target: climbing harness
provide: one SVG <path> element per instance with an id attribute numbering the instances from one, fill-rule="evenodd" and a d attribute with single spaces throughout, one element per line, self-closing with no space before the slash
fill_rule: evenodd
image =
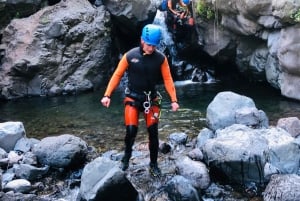
<path id="1" fill-rule="evenodd" d="M 147 91 L 149 92 L 144 91 L 143 93 L 137 93 L 133 91 L 132 91 L 128 88 L 126 88 L 125 91 L 125 95 L 135 100 L 130 101 L 126 101 L 125 104 L 125 105 L 129 105 L 137 107 L 146 114 L 149 114 L 151 110 L 151 107 L 155 105 L 156 106 L 160 107 L 162 99 L 162 97 L 161 95 L 157 90 L 156 93 L 152 93 L 152 91 Z M 153 117 L 157 119 L 159 119 L 161 115 L 161 111 L 160 109 L 159 113 L 153 113 Z"/>
<path id="2" fill-rule="evenodd" d="M 144 111 L 145 114 L 148 114 L 150 111 L 151 104 L 151 100 L 150 95 L 151 95 L 151 91 L 148 92 L 148 93 L 144 91 L 145 96 L 146 94 L 146 99 L 143 103 Z"/>

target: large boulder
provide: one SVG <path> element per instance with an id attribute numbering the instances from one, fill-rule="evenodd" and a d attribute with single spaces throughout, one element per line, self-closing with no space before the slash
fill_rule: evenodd
<path id="1" fill-rule="evenodd" d="M 52 167 L 59 168 L 74 168 L 82 166 L 85 162 L 88 151 L 88 147 L 86 143 L 81 139 L 72 135 L 68 134 L 64 134 L 64 135 L 49 137 L 44 138 L 38 143 L 34 145 L 32 152 L 36 155 L 38 160 L 40 164 L 45 165 Z"/>
<path id="2" fill-rule="evenodd" d="M 228 126 L 235 124 L 243 124 L 252 127 L 260 128 L 264 127 L 268 127 L 268 119 L 265 113 L 261 110 L 257 109 L 254 102 L 251 98 L 234 93 L 235 92 L 226 91 L 225 92 L 221 92 L 216 95 L 212 102 L 208 105 L 207 110 L 206 116 L 207 124 L 210 129 L 214 131 L 218 129 L 222 129 Z"/>
<path id="3" fill-rule="evenodd" d="M 99 200 L 109 200 L 113 201 L 124 200 L 136 200 L 137 196 L 137 193 L 133 187 L 127 179 L 126 180 L 125 174 L 119 167 L 117 162 L 104 157 L 98 157 L 91 162 L 87 164 L 84 168 L 81 179 L 80 191 L 80 195 L 82 200 L 94 201 Z"/>
<path id="4" fill-rule="evenodd" d="M 2 67 L 0 71 L 0 98 L 9 99 L 27 96 L 28 95 L 55 95 L 69 93 L 75 93 L 90 90 L 100 85 L 102 81 L 101 77 L 102 66 L 110 66 L 111 62 L 111 33 L 110 13 L 106 11 L 104 6 L 95 8 L 86 0 L 69 0 L 67 1 L 62 1 L 53 6 L 49 6 L 43 9 L 27 18 L 19 19 L 15 19 L 8 25 L 4 31 L 2 39 L 2 46 L 5 50 Z"/>
<path id="5" fill-rule="evenodd" d="M 279 128 L 261 129 L 253 129 L 245 126 L 245 125 L 236 124 L 216 131 L 216 137 L 206 140 L 206 143 L 200 148 L 203 151 L 204 159 L 211 169 L 217 170 L 218 174 L 224 174 L 228 181 L 232 181 L 243 184 L 248 182 L 263 183 L 268 181 L 273 174 L 290 174 L 297 173 L 299 169 L 300 153 L 299 145 L 296 140 L 288 133 L 284 130 Z"/>

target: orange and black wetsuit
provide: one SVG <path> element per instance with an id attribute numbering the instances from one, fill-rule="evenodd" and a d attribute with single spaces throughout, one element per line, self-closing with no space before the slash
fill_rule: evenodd
<path id="1" fill-rule="evenodd" d="M 159 141 L 158 138 L 158 126 L 160 110 L 159 98 L 156 91 L 156 86 L 162 78 L 166 89 L 170 97 L 172 102 L 177 101 L 175 88 L 167 59 L 160 51 L 156 50 L 150 55 L 144 55 L 141 47 L 136 47 L 124 54 L 117 67 L 108 85 L 104 95 L 110 97 L 115 88 L 118 86 L 121 79 L 125 72 L 127 71 L 128 75 L 128 85 L 125 94 L 124 104 L 125 108 L 124 115 L 126 128 L 125 145 L 125 156 L 129 158 L 131 157 L 132 147 L 137 133 L 139 113 L 143 110 L 149 137 L 150 161 L 155 163 L 157 159 Z M 146 102 L 150 103 L 147 113 L 142 105 Z M 148 101 L 146 93 L 151 98 Z"/>

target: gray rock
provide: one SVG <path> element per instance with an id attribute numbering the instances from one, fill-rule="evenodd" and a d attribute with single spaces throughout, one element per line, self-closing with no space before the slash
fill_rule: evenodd
<path id="1" fill-rule="evenodd" d="M 51 201 L 43 198 L 41 198 L 37 195 L 33 194 L 25 194 L 18 192 L 15 193 L 11 191 L 6 193 L 4 192 L 0 192 L 1 201 L 10 201 L 14 200 L 31 201 Z"/>
<path id="2" fill-rule="evenodd" d="M 278 55 L 279 62 L 281 66 L 283 72 L 282 79 L 280 83 L 280 87 L 282 95 L 290 98 L 294 98 L 300 101 L 300 95 L 298 91 L 300 86 L 299 81 L 300 70 L 299 69 L 300 61 L 299 54 L 300 46 L 298 42 L 300 39 L 300 27 L 298 23 L 297 25 L 282 29 L 281 31 L 281 35 L 279 40 Z"/>
<path id="3" fill-rule="evenodd" d="M 27 152 L 31 151 L 32 148 L 34 144 L 38 143 L 40 141 L 37 139 L 24 137 L 20 139 L 19 139 L 16 144 L 14 148 L 15 151 L 20 151 L 24 153 Z"/>
<path id="4" fill-rule="evenodd" d="M 209 138 L 210 139 L 214 137 L 214 132 L 211 130 L 207 128 L 205 128 L 201 130 L 197 137 L 196 146 L 197 148 L 201 148 L 206 142 Z"/>
<path id="5" fill-rule="evenodd" d="M 205 164 L 199 161 L 194 161 L 187 157 L 183 156 L 178 158 L 175 163 L 176 163 L 176 168 L 179 175 L 181 175 L 192 182 L 190 183 L 197 189 L 206 189 L 210 184 L 210 179 L 209 172 Z"/>
<path id="6" fill-rule="evenodd" d="M 131 197 L 131 201 L 133 199 L 130 192 L 135 190 L 132 186 L 128 181 L 125 176 L 124 172 L 120 169 L 118 163 L 109 159 L 105 157 L 99 157 L 94 160 L 85 166 L 82 174 L 80 188 L 80 195 L 83 200 L 127 200 Z M 135 191 L 135 197 L 137 194 Z"/>
<path id="7" fill-rule="evenodd" d="M 173 133 L 169 135 L 169 140 L 172 144 L 177 145 L 185 145 L 187 141 L 188 137 L 185 133 Z"/>
<path id="8" fill-rule="evenodd" d="M 295 174 L 276 174 L 272 176 L 270 181 L 267 186 L 263 194 L 263 197 L 264 201 L 299 201 L 300 195 L 300 190 L 299 192 L 300 186 L 300 176 Z"/>
<path id="9" fill-rule="evenodd" d="M 31 188 L 31 184 L 28 180 L 22 179 L 16 179 L 14 180 L 13 180 L 9 182 L 5 185 L 3 189 L 5 192 L 10 191 L 23 193 L 27 193 L 31 190 L 32 186 Z"/>
<path id="10" fill-rule="evenodd" d="M 7 153 L 4 149 L 0 148 L 0 159 L 6 158 L 8 154 Z"/>
<path id="11" fill-rule="evenodd" d="M 0 147 L 6 151 L 7 152 L 13 150 L 18 140 L 25 136 L 25 130 L 24 126 L 22 122 L 3 122 L 5 123 L 0 123 Z"/>
<path id="12" fill-rule="evenodd" d="M 266 115 L 265 115 L 263 111 L 257 110 L 254 102 L 251 98 L 244 96 L 228 91 L 224 92 L 221 92 L 216 95 L 212 102 L 208 105 L 206 114 L 207 122 L 209 128 L 214 131 L 218 129 L 222 129 L 226 127 L 237 123 L 241 123 L 253 127 L 259 128 L 268 126 L 268 119 Z"/>
<path id="13" fill-rule="evenodd" d="M 37 167 L 27 164 L 15 164 L 13 167 L 15 173 L 17 177 L 18 178 L 27 179 L 25 180 L 33 181 L 41 178 L 48 173 L 50 167 L 49 166 L 41 167 Z"/>
<path id="14" fill-rule="evenodd" d="M 282 23 L 278 20 L 280 19 L 276 19 L 275 16 L 260 16 L 258 20 L 258 23 L 262 25 L 267 28 L 280 28 L 282 27 Z"/>
<path id="15" fill-rule="evenodd" d="M 38 143 L 34 145 L 32 152 L 37 156 L 39 163 L 50 166 L 58 168 L 72 167 L 74 168 L 81 165 L 85 162 L 88 151 L 88 148 L 86 142 L 79 138 L 69 134 L 64 134 L 64 135 L 49 137 L 44 138 Z"/>
<path id="16" fill-rule="evenodd" d="M 236 118 L 236 122 L 237 124 L 241 124 L 254 128 L 268 128 L 269 126 L 268 119 L 267 115 L 263 111 L 253 107 L 251 108 L 244 107 L 236 111 L 235 118 Z"/>
<path id="17" fill-rule="evenodd" d="M 277 123 L 277 127 L 279 127 L 285 130 L 289 133 L 292 135 L 290 136 L 296 137 L 300 135 L 300 119 L 299 121 L 298 117 L 289 117 L 285 118 L 280 118 Z"/>
<path id="18" fill-rule="evenodd" d="M 178 175 L 176 176 L 174 176 L 166 185 L 166 190 L 168 193 L 170 200 L 174 200 L 191 201 L 200 201 L 198 193 L 196 189 L 195 189 L 190 181 L 182 176 Z"/>
<path id="19" fill-rule="evenodd" d="M 94 7 L 88 1 L 74 0 L 61 1 L 54 6 L 46 7 L 27 18 L 17 19 L 13 20 L 6 28 L 3 32 L 2 40 L 5 51 L 0 79 L 1 98 L 10 99 L 22 97 L 30 95 L 57 95 L 69 93 L 72 94 L 93 89 L 99 86 L 102 80 L 101 73 L 104 69 L 98 66 L 110 66 L 111 59 L 109 50 L 111 45 L 110 26 L 110 15 L 104 6 Z M 18 79 L 13 78 L 17 75 Z"/>
<path id="20" fill-rule="evenodd" d="M 20 154 L 14 151 L 10 151 L 8 154 L 8 160 L 10 165 L 19 163 L 23 158 L 23 155 Z"/>
<path id="21" fill-rule="evenodd" d="M 259 183 L 269 181 L 270 175 L 275 173 L 286 174 L 297 173 L 299 168 L 300 154 L 300 150 L 295 138 L 291 137 L 287 132 L 281 129 L 272 128 L 268 129 L 254 129 L 241 125 L 236 124 L 223 129 L 217 130 L 215 138 L 207 140 L 203 147 L 201 147 L 206 162 L 210 167 L 214 167 L 220 170 L 231 180 L 243 184 L 246 182 L 254 182 Z"/>
<path id="22" fill-rule="evenodd" d="M 10 169 L 6 171 L 6 172 L 2 174 L 2 186 L 3 186 L 14 179 L 15 177 L 15 173 L 13 172 L 13 168 L 10 168 Z"/>
<path id="23" fill-rule="evenodd" d="M 36 155 L 35 155 L 31 152 L 25 152 L 23 155 L 23 157 L 21 163 L 24 164 L 34 165 L 38 165 L 38 163 Z"/>
<path id="24" fill-rule="evenodd" d="M 196 148 L 192 150 L 188 153 L 188 155 L 192 160 L 199 161 L 203 160 L 203 155 L 202 151 L 198 148 Z"/>

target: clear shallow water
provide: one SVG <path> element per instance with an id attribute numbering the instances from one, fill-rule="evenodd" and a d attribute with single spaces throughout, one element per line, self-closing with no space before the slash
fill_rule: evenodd
<path id="1" fill-rule="evenodd" d="M 41 139 L 45 137 L 69 133 L 80 137 L 91 145 L 95 146 L 99 151 L 103 151 L 111 149 L 116 149 L 121 150 L 123 145 L 124 131 L 123 119 L 122 90 L 117 90 L 113 95 L 110 108 L 104 108 L 100 103 L 100 99 L 103 95 L 103 91 L 101 91 L 73 96 L 51 97 L 40 97 L 28 98 L 6 102 L 0 102 L 0 121 L 20 121 L 24 124 L 27 136 Z M 188 82 L 176 82 L 176 86 L 179 102 L 181 107 L 178 112 L 171 112 L 169 99 L 162 86 L 160 90 L 163 96 L 163 101 L 160 125 L 160 139 L 166 139 L 168 135 L 174 132 L 185 132 L 192 138 L 198 135 L 199 132 L 205 125 L 206 108 L 218 92 L 225 91 L 232 91 L 249 97 L 253 99 L 257 108 L 265 111 L 270 121 L 270 125 L 276 125 L 278 118 L 294 116 L 300 118 L 300 102 L 287 99 L 281 96 L 279 92 L 268 86 L 250 85 L 242 85 L 238 86 L 234 85 L 214 84 L 203 84 Z M 140 141 L 147 140 L 147 135 L 143 119 L 141 114 L 139 131 L 137 139 Z"/>

